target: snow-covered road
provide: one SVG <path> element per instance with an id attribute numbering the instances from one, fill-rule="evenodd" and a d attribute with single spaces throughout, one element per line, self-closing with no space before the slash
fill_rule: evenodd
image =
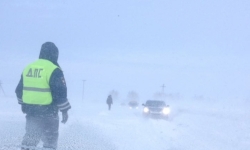
<path id="1" fill-rule="evenodd" d="M 72 102 L 72 108 L 69 113 L 69 120 L 66 125 L 60 123 L 60 130 L 58 150 L 129 150 L 193 150 L 219 150 L 223 149 L 232 150 L 238 149 L 243 150 L 249 149 L 250 145 L 250 128 L 249 124 L 250 112 L 247 108 L 247 102 L 237 103 L 230 105 L 226 105 L 218 102 L 209 104 L 207 101 L 178 101 L 176 102 L 171 102 L 171 106 L 172 110 L 170 118 L 166 120 L 148 118 L 144 118 L 141 113 L 141 109 L 130 109 L 117 103 L 114 104 L 111 111 L 108 111 L 107 106 L 103 103 L 85 103 L 81 104 Z M 16 102 L 15 98 L 4 98 L 0 103 L 0 150 L 14 150 L 21 142 L 24 131 L 25 123 L 24 114 L 21 113 L 20 107 Z M 40 142 L 39 147 L 42 147 Z"/>

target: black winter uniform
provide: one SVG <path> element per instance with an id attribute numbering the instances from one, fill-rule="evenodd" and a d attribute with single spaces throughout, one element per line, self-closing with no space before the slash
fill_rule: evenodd
<path id="1" fill-rule="evenodd" d="M 49 105 L 36 105 L 26 104 L 22 101 L 23 87 L 23 79 L 22 75 L 15 91 L 18 99 L 18 103 L 21 105 L 23 113 L 27 114 L 26 115 L 26 132 L 23 138 L 22 145 L 23 149 L 36 147 L 40 140 L 42 140 L 44 144 L 43 147 L 48 148 L 56 149 L 57 147 L 58 136 L 59 122 L 59 118 L 58 114 L 59 110 L 63 113 L 63 122 L 66 123 L 68 116 L 67 112 L 71 107 L 71 106 L 67 99 L 67 89 L 63 73 L 59 66 L 57 62 L 58 56 L 58 50 L 54 43 L 47 42 L 42 45 L 39 57 L 39 59 L 45 59 L 50 61 L 60 68 L 55 69 L 52 74 L 49 81 L 49 85 L 51 90 L 52 98 L 52 103 Z"/>

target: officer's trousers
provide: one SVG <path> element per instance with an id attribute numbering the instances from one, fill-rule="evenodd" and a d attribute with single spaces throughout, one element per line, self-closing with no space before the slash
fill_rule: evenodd
<path id="1" fill-rule="evenodd" d="M 22 147 L 27 147 L 29 148 L 36 147 L 40 141 L 40 139 L 43 143 L 43 147 L 46 148 L 56 149 L 57 147 L 58 135 L 59 135 L 58 131 L 59 127 L 59 119 L 58 115 L 56 116 L 34 116 L 26 114 L 26 132 L 23 138 L 22 145 Z"/>

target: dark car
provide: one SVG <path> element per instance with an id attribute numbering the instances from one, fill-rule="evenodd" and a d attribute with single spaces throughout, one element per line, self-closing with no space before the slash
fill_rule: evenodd
<path id="1" fill-rule="evenodd" d="M 156 100 L 148 100 L 147 99 L 146 104 L 141 104 L 144 106 L 143 110 L 143 114 L 146 116 L 154 116 L 167 118 L 170 112 L 170 110 L 169 105 L 166 105 L 164 101 Z"/>
<path id="2" fill-rule="evenodd" d="M 128 103 L 130 109 L 138 109 L 138 107 L 139 103 L 137 101 L 133 100 Z"/>

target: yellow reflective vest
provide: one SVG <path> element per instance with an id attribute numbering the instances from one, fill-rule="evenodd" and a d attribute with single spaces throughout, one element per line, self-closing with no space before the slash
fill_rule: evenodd
<path id="1" fill-rule="evenodd" d="M 52 97 L 50 88 L 49 83 L 51 75 L 56 68 L 59 68 L 51 62 L 47 60 L 43 59 L 40 59 L 30 64 L 24 69 L 22 76 L 23 76 L 23 92 L 22 99 L 25 104 L 45 105 L 48 105 L 52 103 Z"/>

